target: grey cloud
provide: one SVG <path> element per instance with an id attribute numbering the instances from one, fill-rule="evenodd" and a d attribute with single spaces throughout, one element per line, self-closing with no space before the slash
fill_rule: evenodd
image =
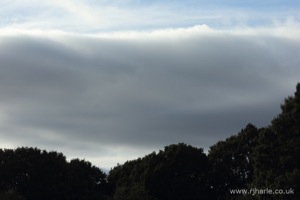
<path id="1" fill-rule="evenodd" d="M 215 142 L 237 132 L 250 122 L 260 126 L 266 126 L 279 111 L 280 104 L 286 96 L 291 95 L 300 76 L 299 66 L 300 60 L 298 53 L 300 49 L 299 40 L 292 40 L 284 37 L 237 35 L 225 33 L 213 35 L 195 35 L 174 40 L 158 38 L 148 41 L 144 39 L 108 39 L 93 37 L 66 36 L 61 38 L 47 39 L 40 37 L 18 36 L 3 38 L 0 47 L 0 89 L 1 97 L 0 101 L 1 119 L 0 137 L 11 144 L 41 146 L 49 148 L 57 147 L 65 152 L 82 151 L 82 155 L 88 157 L 89 152 L 98 152 L 103 156 L 117 146 L 124 146 L 140 149 L 145 148 L 154 150 L 170 143 L 183 142 L 207 148 Z"/>

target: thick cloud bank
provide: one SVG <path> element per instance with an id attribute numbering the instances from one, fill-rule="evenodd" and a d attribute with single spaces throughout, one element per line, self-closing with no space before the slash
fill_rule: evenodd
<path id="1" fill-rule="evenodd" d="M 148 32 L 134 32 L 114 33 L 103 35 L 80 35 L 56 32 L 50 33 L 38 31 L 29 33 L 4 30 L 0 31 L 0 129 L 1 147 L 34 146 L 61 151 L 72 157 L 83 157 L 102 167 L 111 167 L 117 163 L 143 155 L 171 143 L 183 142 L 206 148 L 218 141 L 238 132 L 249 122 L 258 126 L 266 126 L 279 111 L 279 107 L 285 97 L 292 94 L 300 76 L 300 34 L 298 25 L 293 24 L 288 27 L 284 26 L 260 29 L 213 30 L 205 26 Z"/>

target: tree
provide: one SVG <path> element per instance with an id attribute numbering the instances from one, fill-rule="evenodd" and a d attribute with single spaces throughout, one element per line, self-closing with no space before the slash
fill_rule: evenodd
<path id="1" fill-rule="evenodd" d="M 65 167 L 67 163 L 65 158 L 62 154 L 55 152 L 50 152 L 42 151 L 36 148 L 18 148 L 14 151 L 10 150 L 4 151 L 5 156 L 3 158 L 4 160 L 1 171 L 8 172 L 8 174 L 3 185 L 6 190 L 12 190 L 17 192 L 21 194 L 28 199 L 39 199 L 43 196 L 43 199 L 54 199 L 58 197 L 61 198 L 62 193 L 63 194 L 65 182 L 64 183 L 66 170 Z"/>
<path id="2" fill-rule="evenodd" d="M 108 183 L 110 187 L 111 195 L 116 200 L 137 200 L 141 199 L 148 200 L 152 200 L 152 198 L 149 194 L 145 186 L 145 175 L 147 171 L 147 165 L 149 156 L 156 154 L 154 153 L 147 155 L 143 159 L 139 158 L 135 160 L 125 162 L 123 165 L 118 165 L 112 169 L 109 173 L 108 178 Z"/>
<path id="3" fill-rule="evenodd" d="M 281 105 L 281 113 L 273 119 L 271 125 L 263 130 L 259 140 L 259 144 L 256 148 L 254 153 L 255 165 L 255 177 L 252 185 L 265 188 L 278 189 L 282 189 L 287 190 L 291 188 L 297 193 L 289 196 L 282 195 L 272 196 L 273 199 L 300 199 L 300 185 L 299 181 L 300 173 L 300 161 L 299 157 L 300 153 L 300 83 L 298 83 L 296 87 L 296 91 L 293 96 L 288 97 L 284 100 L 284 104 Z M 262 196 L 262 199 L 271 199 L 271 196 Z"/>
<path id="4" fill-rule="evenodd" d="M 259 133 L 258 129 L 252 124 L 248 124 L 238 135 L 231 136 L 224 141 L 220 141 L 214 145 L 210 147 L 208 157 L 212 165 L 211 178 L 211 184 L 215 193 L 217 194 L 219 199 L 232 199 L 232 195 L 229 193 L 230 189 L 237 189 L 246 188 L 248 184 L 252 183 L 253 175 L 253 165 L 252 154 L 255 147 L 257 145 L 257 141 Z"/>
<path id="5" fill-rule="evenodd" d="M 149 191 L 151 195 L 158 199 L 207 199 L 211 198 L 210 186 L 207 181 L 208 179 L 208 174 L 210 167 L 207 156 L 203 153 L 203 149 L 200 149 L 181 143 L 177 145 L 172 145 L 165 147 L 164 151 L 160 151 L 157 156 L 160 158 L 161 162 L 156 165 L 150 172 L 147 176 L 146 182 L 146 186 Z"/>
<path id="6" fill-rule="evenodd" d="M 250 124 L 237 135 L 232 136 L 223 141 L 221 141 L 211 147 L 208 156 L 212 166 L 212 175 L 211 184 L 218 195 L 219 199 L 293 199 L 300 199 L 300 185 L 299 181 L 300 175 L 300 161 L 299 157 L 300 153 L 300 85 L 298 82 L 294 96 L 286 98 L 284 102 L 281 106 L 281 113 L 273 119 L 271 125 L 267 127 L 259 129 Z M 291 189 L 296 193 L 293 195 L 270 195 L 270 194 L 251 196 L 252 197 L 240 195 L 235 197 L 228 193 L 230 189 L 247 189 L 255 188 L 262 189 L 268 188 L 274 190 L 281 189 L 285 192 Z"/>
<path id="7" fill-rule="evenodd" d="M 162 199 L 166 200 L 170 199 L 174 200 L 179 199 L 209 199 L 210 195 L 210 187 L 207 181 L 209 168 L 209 163 L 207 157 L 203 152 L 203 149 L 200 149 L 181 143 L 180 144 L 167 146 L 157 154 L 155 152 L 146 156 L 143 158 L 127 162 L 112 169 L 108 177 L 108 181 L 113 184 L 116 200 L 122 195 L 124 200 L 127 197 L 131 197 L 127 199 L 154 199 L 158 200 Z"/>
<path id="8" fill-rule="evenodd" d="M 3 200 L 25 200 L 25 198 L 13 191 L 8 191 L 0 193 L 0 199 Z"/>
<path id="9" fill-rule="evenodd" d="M 69 162 L 67 162 L 65 157 L 62 153 L 42 151 L 36 148 L 26 148 L 24 147 L 13 150 L 0 150 L 0 190 L 7 194 L 8 191 L 13 191 L 29 200 L 71 200 L 76 199 L 95 200 L 104 199 L 107 192 L 106 184 L 107 185 L 106 175 L 99 169 L 85 161 L 76 159 Z"/>
<path id="10" fill-rule="evenodd" d="M 89 162 L 84 160 L 74 159 L 70 161 L 67 167 L 67 171 L 68 199 L 71 200 L 83 199 L 88 200 L 95 200 L 104 199 L 107 195 L 107 182 L 105 173 L 98 168 L 94 166 Z"/>

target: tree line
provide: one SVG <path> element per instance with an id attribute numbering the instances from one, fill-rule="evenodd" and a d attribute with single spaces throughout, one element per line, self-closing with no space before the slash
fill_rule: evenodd
<path id="1" fill-rule="evenodd" d="M 49 152 L 35 148 L 24 147 L 15 149 L 0 149 L 0 200 L 7 200 L 112 200 L 168 200 L 229 199 L 300 199 L 300 83 L 298 83 L 294 95 L 286 98 L 281 106 L 281 113 L 276 116 L 267 127 L 258 128 L 250 123 L 237 134 L 230 137 L 211 146 L 207 154 L 204 153 L 203 149 L 182 143 L 169 145 L 158 152 L 154 152 L 135 160 L 128 161 L 121 165 L 116 166 L 107 174 L 87 161 L 76 159 L 67 162 L 65 155 L 54 151 Z M 235 189 L 243 189 L 249 192 L 256 189 L 258 193 L 239 194 L 230 192 Z M 265 189 L 269 191 L 279 190 L 287 194 L 276 194 L 264 193 Z"/>

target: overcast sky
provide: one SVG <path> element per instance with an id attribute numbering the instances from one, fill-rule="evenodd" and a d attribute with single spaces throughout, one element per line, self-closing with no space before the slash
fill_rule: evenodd
<path id="1" fill-rule="evenodd" d="M 236 134 L 250 122 L 259 127 L 266 126 L 280 111 L 280 105 L 286 97 L 294 93 L 296 84 L 300 79 L 300 0 L 275 0 L 257 1 L 219 0 L 211 1 L 197 0 L 150 1 L 126 0 L 118 1 L 98 0 L 47 0 L 43 1 L 31 0 L 5 0 L 0 3 L 0 148 L 15 148 L 21 146 L 37 147 L 42 149 L 59 151 L 71 158 L 84 158 L 99 167 L 108 169 L 127 160 L 134 159 L 162 148 L 166 145 L 182 142 L 208 150 L 209 146 L 229 136 Z"/>

